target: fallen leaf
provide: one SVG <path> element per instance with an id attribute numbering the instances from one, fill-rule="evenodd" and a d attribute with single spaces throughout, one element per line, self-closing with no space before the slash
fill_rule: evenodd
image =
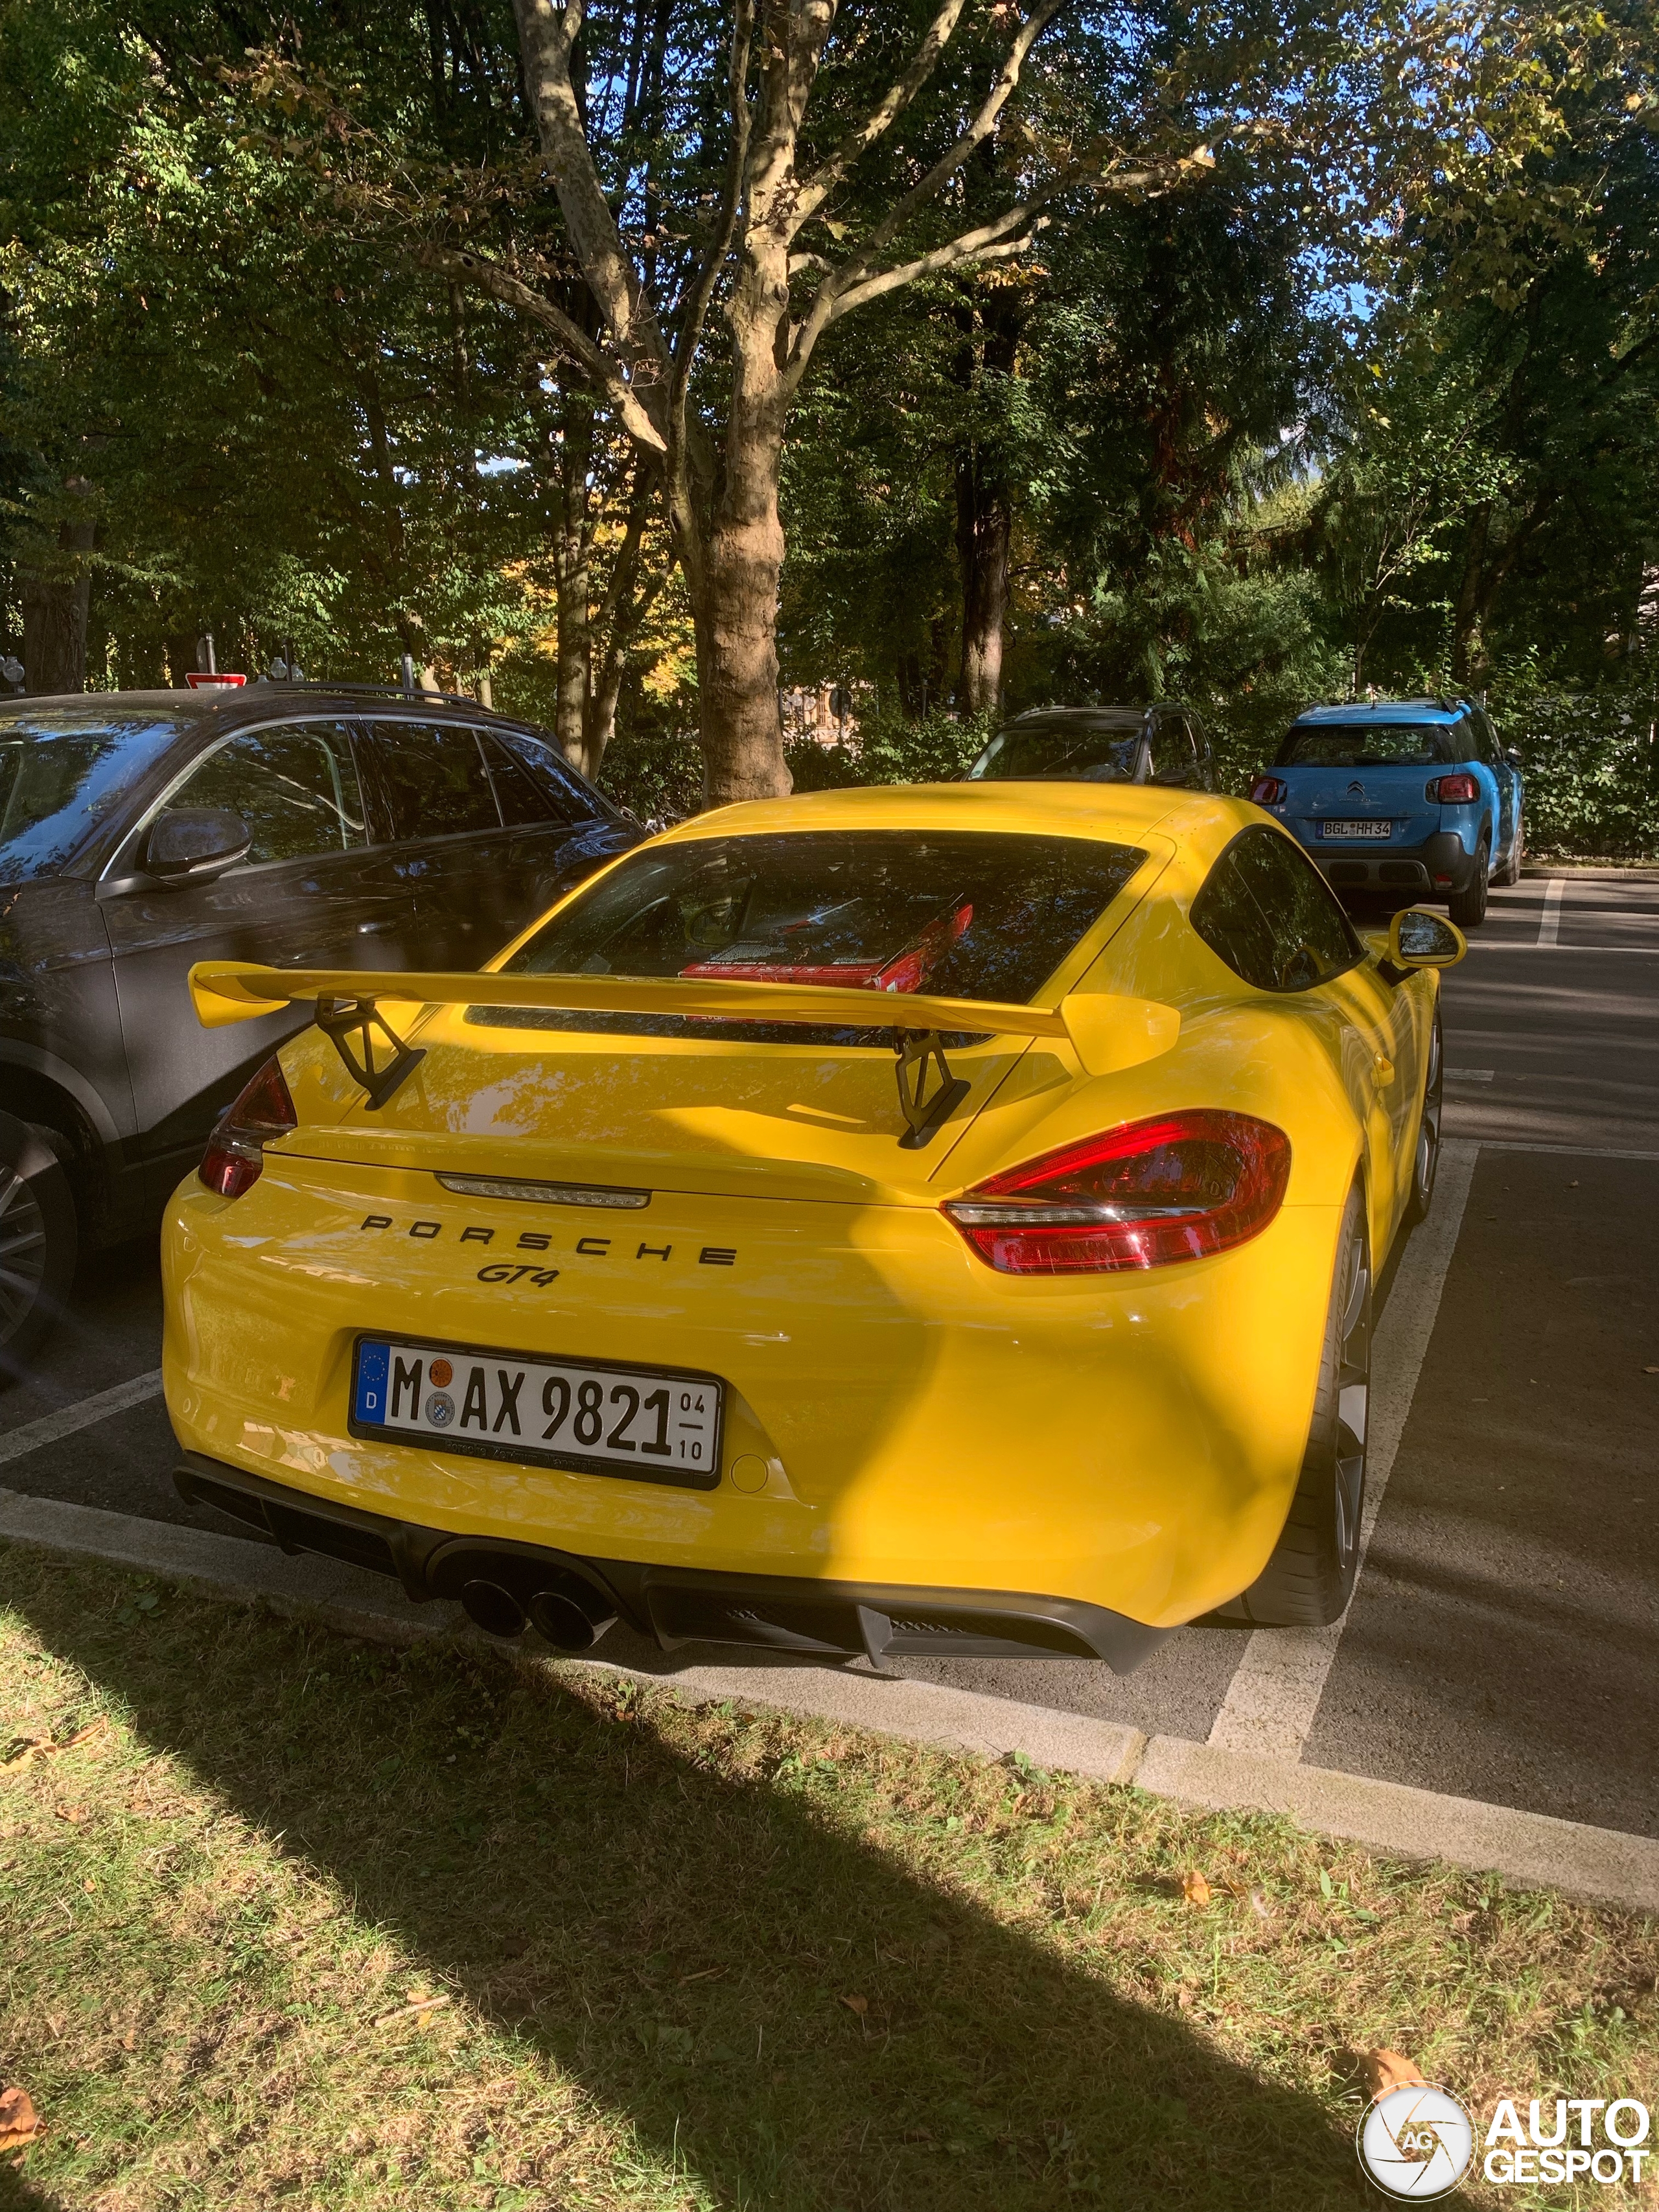
<path id="1" fill-rule="evenodd" d="M 869 2012 L 868 1999 L 860 1995 L 849 1995 L 842 1996 L 840 2002 L 856 2014 L 862 2018 Z"/>
<path id="2" fill-rule="evenodd" d="M 83 1881 L 82 1887 L 84 1893 L 92 1893 L 95 1892 L 96 1885 L 94 1879 L 89 1876 Z"/>
<path id="3" fill-rule="evenodd" d="M 1648 1365 L 1644 1368 L 1643 1371 L 1647 1374 L 1659 1374 L 1659 1365 Z"/>
<path id="4" fill-rule="evenodd" d="M 106 1736 L 111 1727 L 107 1716 L 100 1715 L 93 1722 L 69 1739 L 57 1748 L 64 1751 L 89 1747 Z"/>
<path id="5" fill-rule="evenodd" d="M 1260 1918 L 1265 1921 L 1272 1917 L 1272 1908 L 1260 1888 L 1252 1888 L 1249 1893 L 1249 1904 L 1254 1913 Z"/>
<path id="6" fill-rule="evenodd" d="M 89 1809 L 83 1806 L 59 1805 L 54 1808 L 55 1816 L 60 1820 L 74 1825 L 82 1824 L 90 1818 Z"/>
<path id="7" fill-rule="evenodd" d="M 15 2085 L 0 2091 L 0 2154 L 23 2148 L 46 2132 L 28 2092 Z"/>
<path id="8" fill-rule="evenodd" d="M 1212 1901 L 1212 1893 L 1209 1883 L 1202 1874 L 1196 1870 L 1190 1870 L 1182 1876 L 1182 1893 L 1188 1903 L 1198 1907 L 1206 1907 Z"/>
<path id="9" fill-rule="evenodd" d="M 1398 2087 L 1423 2084 L 1425 2078 L 1413 2061 L 1401 2053 L 1384 2047 L 1363 2052 L 1362 2057 L 1367 2086 L 1373 2100 Z"/>
<path id="10" fill-rule="evenodd" d="M 7 1747 L 2 1763 L 7 1767 L 26 1765 L 33 1759 L 51 1757 L 60 1748 L 47 1735 L 27 1735 L 14 1738 Z"/>
<path id="11" fill-rule="evenodd" d="M 452 2001 L 448 1995 L 441 1995 L 411 2002 L 395 2008 L 377 2017 L 373 2024 L 377 2027 L 402 2018 L 427 2014 L 438 2008 L 448 2006 Z"/>

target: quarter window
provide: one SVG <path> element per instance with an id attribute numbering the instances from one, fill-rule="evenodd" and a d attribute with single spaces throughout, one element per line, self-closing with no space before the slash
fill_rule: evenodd
<path id="1" fill-rule="evenodd" d="M 1192 907 L 1190 918 L 1196 933 L 1242 979 L 1264 991 L 1304 991 L 1329 979 L 1353 964 L 1361 949 L 1344 913 L 1316 869 L 1290 839 L 1265 825 L 1244 830 L 1217 861 Z"/>
<path id="2" fill-rule="evenodd" d="M 1185 786 L 1192 782 L 1196 764 L 1194 744 L 1183 718 L 1170 714 L 1161 714 L 1154 720 L 1150 731 L 1150 780 L 1158 785 Z"/>
<path id="3" fill-rule="evenodd" d="M 361 793 L 349 732 L 343 725 L 317 722 L 252 730 L 232 738 L 208 757 L 168 802 L 173 806 L 224 808 L 240 816 L 252 833 L 249 863 L 307 859 L 362 848 L 367 842 Z"/>
<path id="4" fill-rule="evenodd" d="M 393 840 L 398 842 L 500 828 L 501 821 L 475 732 L 466 726 L 378 719 L 368 727 L 368 745 Z"/>
<path id="5" fill-rule="evenodd" d="M 503 823 L 508 828 L 569 821 L 569 811 L 535 778 L 493 732 L 479 732 L 478 736 Z"/>

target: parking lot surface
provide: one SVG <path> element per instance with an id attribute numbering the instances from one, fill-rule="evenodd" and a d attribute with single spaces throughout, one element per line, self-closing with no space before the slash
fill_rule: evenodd
<path id="1" fill-rule="evenodd" d="M 1084 1662 L 906 1662 L 907 1674 L 1201 1742 L 1205 1741 L 1659 1838 L 1659 872 L 1529 875 L 1493 897 L 1490 918 L 1444 987 L 1448 1148 L 1434 1214 L 1393 1259 L 1382 1287 L 1372 1435 L 1374 1488 L 1382 1490 L 1359 1587 L 1343 1624 L 1314 1636 L 1201 1625 L 1180 1632 L 1127 1679 Z M 228 1523 L 185 1507 L 171 1486 L 174 1447 L 158 1389 L 161 1302 L 153 1253 L 137 1246 L 96 1257 L 83 1268 L 72 1312 L 28 1381 L 0 1397 L 0 1485 L 33 1494 L 228 1533 Z M 603 1652 L 672 1677 L 675 1663 L 616 1631 Z"/>

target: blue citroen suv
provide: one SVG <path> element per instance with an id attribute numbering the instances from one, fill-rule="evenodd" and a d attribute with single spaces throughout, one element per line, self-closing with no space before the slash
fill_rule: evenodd
<path id="1" fill-rule="evenodd" d="M 1294 721 L 1271 769 L 1255 778 L 1250 797 L 1276 817 L 1310 851 L 1334 889 L 1444 899 L 1452 920 L 1467 929 L 1486 915 L 1489 883 L 1508 885 L 1518 880 L 1523 848 L 1522 784 L 1516 754 L 1501 747 L 1485 710 L 1464 700 L 1419 699 L 1310 708 Z"/>

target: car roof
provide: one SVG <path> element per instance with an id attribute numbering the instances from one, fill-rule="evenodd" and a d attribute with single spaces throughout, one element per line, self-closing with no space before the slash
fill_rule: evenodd
<path id="1" fill-rule="evenodd" d="M 1097 729 L 1139 729 L 1152 712 L 1151 708 L 1108 706 L 1104 707 L 1046 707 L 1027 709 L 1002 726 L 1008 728 L 1032 728 L 1048 725 Z"/>
<path id="2" fill-rule="evenodd" d="M 1223 841 L 1261 817 L 1247 801 L 1170 787 L 1083 782 L 983 781 L 860 787 L 738 803 L 694 816 L 653 842 L 680 842 L 719 836 L 848 830 L 962 830 L 1132 841 L 1157 827 L 1165 835 Z"/>
<path id="3" fill-rule="evenodd" d="M 422 714 L 448 710 L 510 723 L 513 720 L 462 696 L 418 690 L 408 694 L 398 687 L 317 681 L 290 684 L 261 678 L 240 686 L 216 686 L 197 689 L 158 688 L 47 695 L 24 694 L 0 700 L 0 710 L 75 708 L 96 710 L 100 702 L 109 702 L 109 711 L 139 709 L 162 711 L 175 718 L 204 719 L 243 709 L 264 713 L 276 706 L 313 711 L 344 702 L 361 713 L 377 708 L 412 708 Z"/>
<path id="4" fill-rule="evenodd" d="M 1293 727 L 1322 725 L 1363 725 L 1370 723 L 1413 723 L 1449 725 L 1462 720 L 1470 710 L 1466 702 L 1417 698 L 1394 702 L 1380 701 L 1367 704 L 1324 705 L 1306 709 L 1296 718 Z"/>

